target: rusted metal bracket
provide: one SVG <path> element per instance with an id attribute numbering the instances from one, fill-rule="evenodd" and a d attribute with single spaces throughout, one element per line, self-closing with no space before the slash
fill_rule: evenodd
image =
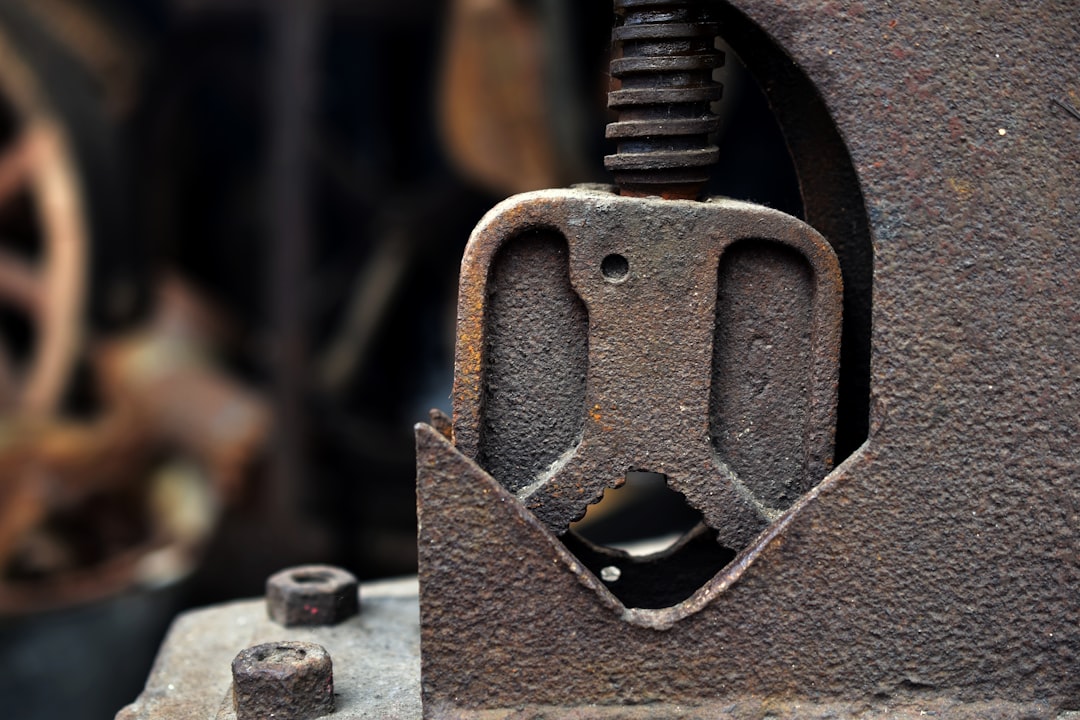
<path id="1" fill-rule="evenodd" d="M 772 2 L 714 4 L 721 22 L 746 33 L 731 43 L 760 72 L 794 151 L 810 224 L 827 231 L 844 272 L 872 257 L 875 280 L 871 428 L 867 442 L 832 472 L 813 435 L 828 427 L 821 373 L 805 375 L 808 403 L 797 408 L 804 461 L 794 489 L 774 480 L 741 493 L 737 482 L 755 472 L 712 473 L 729 462 L 717 424 L 740 415 L 742 396 L 723 385 L 728 373 L 707 370 L 708 349 L 731 347 L 724 294 L 726 242 L 695 246 L 693 211 L 665 216 L 665 203 L 558 193 L 511 200 L 481 223 L 463 267 L 453 442 L 426 425 L 417 428 L 424 717 L 738 717 L 746 697 L 758 700 L 757 716 L 801 717 L 830 705 L 837 716 L 853 717 L 877 702 L 947 707 L 951 717 L 1024 716 L 1034 702 L 1046 718 L 1080 708 L 1077 489 L 1071 410 L 1059 401 L 1077 382 L 1064 368 L 1077 363 L 1076 313 L 1052 311 L 1049 296 L 1079 298 L 1074 251 L 1049 256 L 1045 233 L 1013 210 L 1026 207 L 1058 232 L 1074 231 L 1076 203 L 1045 217 L 1043 186 L 1025 179 L 1020 156 L 1042 157 L 1057 190 L 1075 186 L 1078 155 L 1049 152 L 1045 98 L 1063 92 L 1031 67 L 1013 67 L 1043 98 L 1022 106 L 956 69 L 973 63 L 985 33 L 1041 57 L 1067 86 L 1059 49 L 1078 39 L 1051 17 L 1077 11 L 1055 2 L 1026 9 L 1023 21 L 1053 31 L 1036 43 L 955 5 L 928 20 L 911 4 L 839 6 L 802 3 L 782 13 Z M 737 556 L 709 572 L 688 598 L 636 605 L 618 599 L 598 570 L 605 552 L 575 539 L 565 527 L 628 469 L 663 471 Z M 805 247 L 789 245 L 811 269 L 809 320 L 759 323 L 792 332 L 811 351 L 792 367 L 812 368 L 831 360 L 821 332 L 839 319 L 819 312 L 823 265 Z M 746 466 L 772 479 L 767 458 L 790 457 L 776 428 Z M 869 275 L 854 273 L 853 314 L 870 317 Z M 694 536 L 667 553 L 675 584 L 688 565 L 681 556 L 701 543 Z M 981 105 L 994 96 L 998 115 L 978 126 L 963 109 Z M 928 129 L 955 128 L 952 142 L 927 140 Z M 735 362 L 736 386 L 745 388 L 755 371 Z M 1052 435 L 1031 435 L 1033 417 Z M 760 498 L 795 490 L 771 506 Z M 641 296 L 615 297 L 635 283 Z M 718 281 L 693 279 L 699 269 Z"/>
<path id="2" fill-rule="evenodd" d="M 418 427 L 418 455 L 424 698 L 429 717 L 455 717 L 471 708 L 563 705 L 567 696 L 588 704 L 616 705 L 663 702 L 704 707 L 732 663 L 716 646 L 726 644 L 732 615 L 727 591 L 783 523 L 725 568 L 699 566 L 701 541 L 740 550 L 828 471 L 831 455 L 840 323 L 839 266 L 822 236 L 795 218 L 750 204 L 724 200 L 701 202 L 619 197 L 606 189 L 535 192 L 509 200 L 482 221 L 468 247 L 462 269 L 453 437 L 456 448 L 427 425 Z M 648 563 L 669 562 L 673 569 L 660 582 L 687 588 L 686 598 L 636 590 L 644 606 L 625 606 L 597 577 L 595 558 L 615 558 L 567 533 L 568 524 L 632 469 L 659 472 L 700 511 L 715 537 L 690 538 Z M 576 673 L 575 664 L 612 671 Z M 758 442 L 738 443 L 752 429 Z M 630 683 L 617 668 L 633 668 Z"/>

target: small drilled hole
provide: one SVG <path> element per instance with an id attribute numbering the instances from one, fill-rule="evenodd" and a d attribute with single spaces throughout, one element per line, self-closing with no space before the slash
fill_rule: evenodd
<path id="1" fill-rule="evenodd" d="M 629 275 L 629 265 L 628 261 L 623 255 L 617 254 L 610 254 L 603 259 L 601 265 L 601 271 L 605 280 L 614 283 L 622 282 Z"/>

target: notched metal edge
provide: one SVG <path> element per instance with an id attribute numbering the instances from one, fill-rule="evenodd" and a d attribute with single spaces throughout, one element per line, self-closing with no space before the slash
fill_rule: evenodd
<path id="1" fill-rule="evenodd" d="M 508 512 L 511 519 L 523 523 L 539 538 L 546 542 L 556 557 L 581 585 L 593 591 L 602 605 L 610 609 L 621 620 L 640 627 L 660 631 L 668 630 L 680 621 L 702 611 L 749 572 L 758 557 L 782 544 L 784 531 L 794 520 L 821 497 L 845 484 L 860 468 L 872 460 L 871 441 L 865 443 L 767 527 L 723 569 L 686 600 L 669 608 L 651 609 L 625 607 L 592 572 L 588 570 L 542 522 L 494 478 L 452 444 L 434 428 L 423 422 L 415 425 L 417 445 L 418 487 L 421 521 L 425 523 L 423 507 L 430 490 L 426 488 L 425 470 L 438 454 L 447 454 L 465 466 L 472 477 L 460 480 L 482 483 L 484 493 L 492 493 L 500 502 L 494 505 L 496 512 Z M 421 566 L 420 579 L 421 604 L 424 596 L 424 570 Z M 493 517 L 492 524 L 498 524 L 501 519 Z"/>
<path id="2" fill-rule="evenodd" d="M 416 434 L 417 446 L 419 525 L 419 532 L 423 531 L 424 519 L 425 480 L 423 471 L 425 458 L 436 453 L 449 453 L 457 460 L 465 463 L 475 480 L 483 484 L 485 493 L 491 492 L 500 502 L 497 507 L 508 508 L 513 517 L 543 537 L 557 557 L 580 583 L 596 593 L 601 603 L 617 614 L 623 607 L 621 603 L 563 544 L 542 522 L 511 493 L 474 461 L 462 453 L 434 428 L 425 423 L 417 423 L 414 427 Z M 424 595 L 425 575 L 421 566 L 419 577 L 421 602 Z"/>
<path id="3" fill-rule="evenodd" d="M 803 494 L 794 504 L 773 521 L 723 569 L 686 600 L 670 608 L 658 609 L 623 608 L 622 619 L 636 625 L 658 629 L 668 629 L 681 620 L 701 611 L 724 592 L 733 586 L 748 572 L 759 556 L 764 555 L 769 549 L 780 546 L 783 541 L 783 535 L 788 526 L 823 495 L 835 490 L 848 482 L 862 467 L 871 461 L 872 455 L 869 439 L 816 485 Z"/>

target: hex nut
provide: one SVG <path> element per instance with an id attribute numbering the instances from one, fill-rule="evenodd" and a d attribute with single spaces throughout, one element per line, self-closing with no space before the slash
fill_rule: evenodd
<path id="1" fill-rule="evenodd" d="M 310 720 L 332 713 L 334 709 L 334 698 L 332 660 L 326 649 L 315 643 L 284 641 L 257 645 L 241 651 L 232 662 L 233 688 L 233 701 L 237 720 L 265 720 L 270 717 L 279 720 Z"/>
<path id="2" fill-rule="evenodd" d="M 268 614 L 272 620 L 286 627 L 332 625 L 339 623 L 359 613 L 359 593 L 357 580 L 351 573 L 336 567 L 324 565 L 308 565 L 291 568 L 274 574 L 267 581 L 266 594 Z"/>

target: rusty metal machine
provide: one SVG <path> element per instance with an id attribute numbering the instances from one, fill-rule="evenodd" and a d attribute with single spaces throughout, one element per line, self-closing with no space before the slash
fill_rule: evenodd
<path id="1" fill-rule="evenodd" d="M 510 198 L 482 220 L 465 251 L 459 297 L 453 416 L 417 426 L 420 584 L 363 586 L 359 615 L 344 610 L 356 595 L 333 568 L 300 568 L 270 581 L 270 612 L 256 600 L 188 614 L 176 623 L 142 697 L 118 716 L 125 719 L 315 717 L 368 718 L 822 718 L 829 717 L 1070 718 L 1080 715 L 1080 403 L 1080 259 L 1075 242 L 1080 171 L 1080 13 L 1073 3 L 1053 0 L 1018 5 L 894 2 L 618 0 L 610 103 L 621 115 L 608 131 L 619 147 L 607 163 L 619 186 L 543 191 Z M 785 135 L 801 185 L 804 218 L 733 200 L 697 198 L 717 151 L 709 143 L 717 30 L 759 79 Z M 660 474 L 702 520 L 666 551 L 640 557 L 578 537 L 570 524 L 632 471 Z"/>

